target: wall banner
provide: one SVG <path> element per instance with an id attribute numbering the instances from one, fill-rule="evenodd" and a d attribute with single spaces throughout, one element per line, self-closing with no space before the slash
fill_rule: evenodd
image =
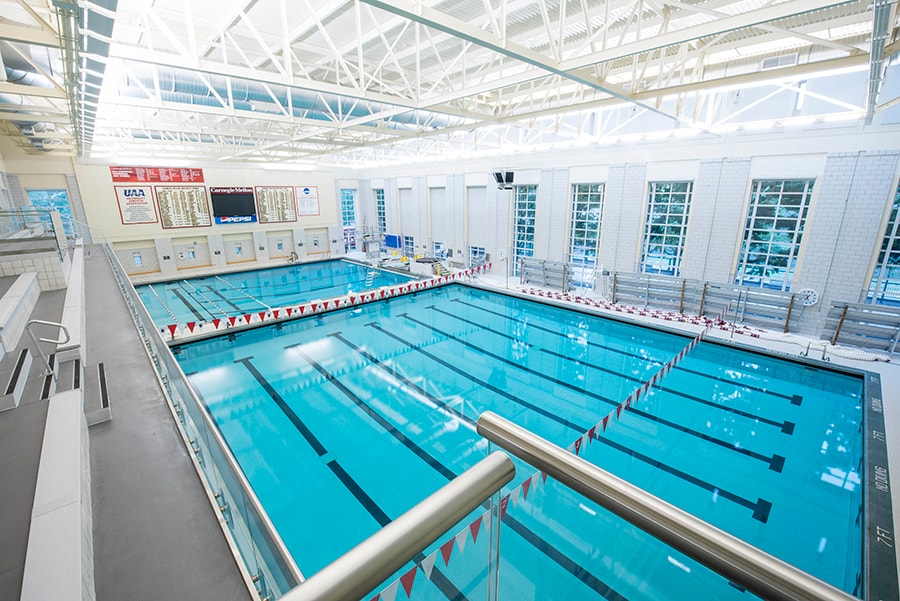
<path id="1" fill-rule="evenodd" d="M 138 183 L 142 182 L 159 183 L 197 183 L 204 182 L 202 169 L 188 168 L 147 167 L 133 166 L 110 166 L 111 177 L 114 183 Z"/>
<path id="2" fill-rule="evenodd" d="M 258 219 L 260 223 L 293 222 L 297 220 L 297 206 L 294 196 L 294 190 L 292 186 L 263 186 L 256 188 L 256 199 L 258 210 Z"/>
<path id="3" fill-rule="evenodd" d="M 296 186 L 297 205 L 298 209 L 296 213 L 300 216 L 314 216 L 320 214 L 317 186 Z"/>
<path id="4" fill-rule="evenodd" d="M 156 186 L 155 191 L 161 219 L 162 227 L 167 229 L 172 228 L 211 226 L 211 219 L 207 201 L 206 190 L 205 186 Z"/>
<path id="5" fill-rule="evenodd" d="M 158 222 L 151 186 L 114 186 L 115 190 L 122 224 L 126 225 Z"/>

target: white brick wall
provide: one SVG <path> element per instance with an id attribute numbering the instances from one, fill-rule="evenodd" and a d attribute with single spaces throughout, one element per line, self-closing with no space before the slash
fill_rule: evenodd
<path id="1" fill-rule="evenodd" d="M 646 202 L 645 196 L 646 186 L 646 163 L 610 165 L 606 186 L 601 229 L 600 251 L 598 262 L 611 271 L 637 271 L 642 234 L 643 214 Z"/>
<path id="2" fill-rule="evenodd" d="M 682 277 L 727 283 L 731 280 L 734 270 L 734 260 L 745 222 L 745 207 L 749 184 L 749 177 L 751 162 L 749 158 L 725 158 L 701 161 L 699 173 L 695 181 L 682 264 Z"/>
<path id="3" fill-rule="evenodd" d="M 876 257 L 883 235 L 883 216 L 887 206 L 893 199 L 900 151 L 879 151 L 881 152 L 836 153 L 828 156 L 823 176 L 817 181 L 812 210 L 805 229 L 801 259 L 792 289 L 813 288 L 819 293 L 819 304 L 803 310 L 799 327 L 803 331 L 816 332 L 820 330 L 832 301 L 858 302 L 862 291 L 867 287 L 872 261 Z"/>
<path id="4" fill-rule="evenodd" d="M 538 198 L 536 216 L 535 257 L 557 261 L 565 261 L 567 252 L 567 244 L 566 229 L 570 206 L 569 178 L 567 169 L 550 169 L 541 171 L 541 178 L 538 190 Z"/>

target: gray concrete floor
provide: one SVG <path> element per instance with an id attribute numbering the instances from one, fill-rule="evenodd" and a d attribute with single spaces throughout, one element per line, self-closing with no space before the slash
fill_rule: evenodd
<path id="1" fill-rule="evenodd" d="M 90 428 L 96 593 L 98 601 L 219 600 L 247 601 L 251 599 L 173 420 L 102 250 L 96 247 L 85 248 L 85 277 L 87 328 L 86 371 L 94 372 L 98 362 L 104 362 L 113 419 Z"/>
<path id="2" fill-rule="evenodd" d="M 0 296 L 4 295 L 9 289 L 19 276 L 5 276 L 0 278 Z"/>

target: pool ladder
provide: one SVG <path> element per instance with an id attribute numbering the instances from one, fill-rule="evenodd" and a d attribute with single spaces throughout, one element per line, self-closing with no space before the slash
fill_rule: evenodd
<path id="1" fill-rule="evenodd" d="M 366 277 L 365 286 L 367 289 L 372 287 L 374 283 L 375 278 L 377 274 L 377 269 L 373 266 L 369 266 Z"/>

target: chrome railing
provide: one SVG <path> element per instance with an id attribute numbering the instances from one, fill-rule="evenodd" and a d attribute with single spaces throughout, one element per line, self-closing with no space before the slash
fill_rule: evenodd
<path id="1" fill-rule="evenodd" d="M 178 416 L 177 423 L 196 458 L 201 477 L 223 516 L 233 544 L 243 561 L 245 572 L 262 599 L 279 597 L 303 581 L 304 577 L 271 521 L 209 414 L 203 406 L 143 305 L 109 243 L 103 243 L 102 246 L 149 357 L 153 364 L 173 413 Z"/>
<path id="2" fill-rule="evenodd" d="M 477 430 L 480 435 L 608 510 L 762 598 L 773 601 L 858 601 L 858 599 L 656 497 L 525 429 L 491 412 L 484 412 L 477 421 Z"/>
<path id="3" fill-rule="evenodd" d="M 323 569 L 283 597 L 280 601 L 350 601 L 362 598 L 440 537 L 449 529 L 513 479 L 516 469 L 507 454 L 497 451 L 485 458 Z"/>
<path id="4" fill-rule="evenodd" d="M 42 360 L 46 369 L 43 375 L 51 375 L 55 381 L 57 376 L 49 360 L 47 355 L 41 347 L 40 342 L 50 343 L 56 345 L 65 344 L 70 341 L 70 335 L 67 328 L 61 323 L 39 320 L 31 320 L 26 324 L 25 329 L 33 343 L 34 346 Z M 64 338 L 60 340 L 43 338 L 37 338 L 32 329 L 32 325 L 44 325 L 56 327 L 62 331 Z"/>

